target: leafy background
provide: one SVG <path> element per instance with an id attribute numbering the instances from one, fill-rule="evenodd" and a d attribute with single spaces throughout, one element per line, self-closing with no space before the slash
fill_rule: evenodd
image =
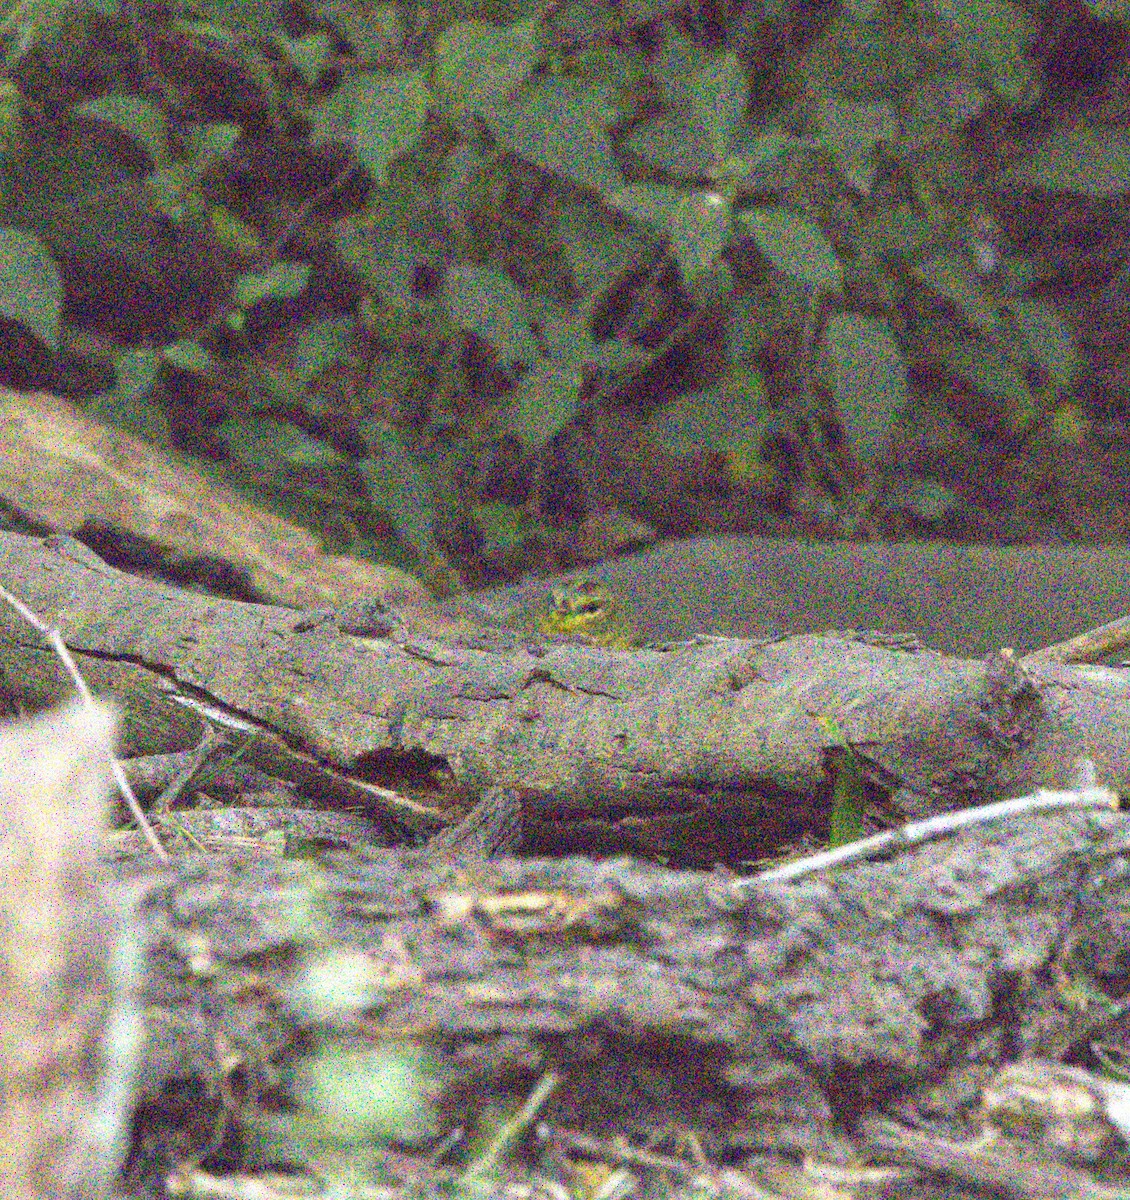
<path id="1" fill-rule="evenodd" d="M 847 0 L 843 3 L 436 0 L 431 5 L 279 2 L 74 3 L 11 3 L 0 25 L 0 382 L 76 398 L 85 411 L 170 449 L 202 457 L 256 500 L 316 529 L 329 548 L 406 564 L 438 591 L 569 565 L 657 537 L 709 531 L 998 540 L 1129 536 L 1130 84 L 1127 0 Z"/>

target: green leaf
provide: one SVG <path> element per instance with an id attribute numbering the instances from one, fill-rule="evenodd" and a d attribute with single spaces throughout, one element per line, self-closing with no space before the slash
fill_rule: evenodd
<path id="1" fill-rule="evenodd" d="M 750 363 L 765 350 L 773 334 L 775 324 L 772 304 L 766 302 L 752 290 L 745 290 L 732 296 L 728 309 L 726 329 L 726 344 L 728 360 L 735 363 Z"/>
<path id="2" fill-rule="evenodd" d="M 685 284 L 690 298 L 696 309 L 701 310 L 723 299 L 731 296 L 735 288 L 735 279 L 729 263 L 722 257 L 712 267 L 703 269 L 685 279 Z"/>
<path id="3" fill-rule="evenodd" d="M 617 277 L 643 248 L 645 239 L 642 235 L 625 229 L 626 222 L 618 218 L 603 205 L 583 194 L 577 193 L 572 201 L 564 200 L 556 207 L 555 216 L 557 233 L 564 255 L 568 262 L 577 291 L 581 296 L 590 297 L 601 293 L 607 288 L 609 280 Z"/>
<path id="4" fill-rule="evenodd" d="M 590 324 L 592 317 L 592 303 L 562 305 L 546 295 L 531 294 L 526 301 L 525 308 L 531 322 L 538 330 L 538 343 L 543 356 L 555 362 L 586 354 L 591 344 Z"/>
<path id="5" fill-rule="evenodd" d="M 484 151 L 467 139 L 455 144 L 443 159 L 442 172 L 439 182 L 438 195 L 443 218 L 450 230 L 461 238 L 469 238 L 472 234 L 471 220 L 482 201 L 480 184 L 487 161 Z"/>
<path id="6" fill-rule="evenodd" d="M 654 412 L 644 427 L 647 434 L 673 454 L 692 455 L 713 452 L 726 460 L 732 478 L 739 483 L 755 483 L 763 481 L 768 468 L 761 455 L 763 437 L 772 416 L 762 375 L 754 369 L 732 366 L 718 384 L 708 390 L 685 394 Z"/>
<path id="7" fill-rule="evenodd" d="M 243 256 L 249 257 L 262 251 L 262 244 L 257 232 L 252 226 L 222 206 L 213 206 L 208 212 L 207 218 L 209 229 L 221 246 Z"/>
<path id="8" fill-rule="evenodd" d="M 344 139 L 354 145 L 359 160 L 368 167 L 379 186 L 388 183 L 388 166 L 394 159 L 417 144 L 424 127 L 430 96 L 423 74 L 418 70 L 394 75 L 368 73 L 353 78 L 337 89 L 316 112 L 314 118 L 314 135 L 319 140 Z"/>
<path id="9" fill-rule="evenodd" d="M 700 276 L 713 270 L 721 255 L 729 244 L 731 232 L 730 205 L 717 193 L 697 193 L 680 199 L 672 216 L 670 231 L 670 246 L 686 284 L 690 288 Z"/>
<path id="10" fill-rule="evenodd" d="M 353 350 L 354 332 L 354 320 L 343 316 L 322 318 L 304 323 L 293 332 L 288 344 L 289 377 L 303 384 L 312 382 L 329 369 L 348 360 Z"/>
<path id="11" fill-rule="evenodd" d="M 219 428 L 231 459 L 266 476 L 285 466 L 304 468 L 337 468 L 345 461 L 342 455 L 326 442 L 314 438 L 290 422 L 270 417 L 251 417 L 243 419 L 231 418 L 223 422 Z"/>
<path id="12" fill-rule="evenodd" d="M 898 120 L 892 104 L 885 102 L 866 103 L 840 100 L 826 94 L 819 100 L 818 117 L 821 128 L 820 141 L 832 153 L 838 168 L 852 186 L 864 196 L 870 196 L 876 165 L 875 147 L 881 144 L 894 142 L 898 134 Z"/>
<path id="13" fill-rule="evenodd" d="M 1026 57 L 1018 57 L 1010 63 L 996 71 L 992 80 L 993 92 L 1017 109 L 1023 111 L 1033 108 L 1040 99 L 1043 88 L 1042 79 L 1035 64 Z"/>
<path id="14" fill-rule="evenodd" d="M 158 383 L 161 367 L 160 356 L 151 348 L 142 348 L 115 355 L 115 385 L 112 391 L 102 393 L 83 403 L 83 411 L 93 418 L 130 433 L 156 446 L 172 448 L 172 440 L 169 424 L 164 408 L 153 400 L 153 392 Z"/>
<path id="15" fill-rule="evenodd" d="M 992 76 L 994 90 L 1013 103 L 1021 103 L 1025 98 L 1024 91 L 1035 81 L 1025 57 L 1037 30 L 1036 20 L 1027 10 L 1009 0 L 928 0 L 938 17 L 948 25 L 962 49 L 986 67 Z"/>
<path id="16" fill-rule="evenodd" d="M 593 40 L 587 47 L 579 50 L 572 58 L 573 69 L 569 72 L 601 87 L 603 96 L 612 113 L 611 119 L 606 125 L 619 124 L 635 112 L 635 103 L 631 98 L 645 87 L 650 76 L 650 66 L 646 51 L 642 46 L 628 42 L 615 45 L 607 41 Z M 606 10 L 600 5 L 591 7 L 592 18 L 604 24 Z M 580 14 L 580 5 L 572 8 L 572 14 Z"/>
<path id="17" fill-rule="evenodd" d="M 714 164 L 718 165 L 723 161 L 749 101 L 749 91 L 746 70 L 735 53 L 729 52 L 716 57 L 692 73 L 688 82 L 687 92 L 691 110 Z"/>
<path id="18" fill-rule="evenodd" d="M 928 216 L 909 204 L 904 203 L 885 208 L 874 214 L 868 233 L 870 239 L 876 248 L 895 253 L 904 259 L 913 259 L 931 243 L 935 236 L 934 228 Z"/>
<path id="19" fill-rule="evenodd" d="M 173 33 L 198 41 L 227 49 L 231 47 L 235 40 L 232 30 L 217 22 L 202 20 L 186 20 L 176 19 L 169 24 Z"/>
<path id="20" fill-rule="evenodd" d="M 824 293 L 841 294 L 843 286 L 843 268 L 830 243 L 818 225 L 785 208 L 762 208 L 743 211 L 737 214 L 738 219 L 753 236 L 760 250 L 777 268 L 804 284 L 811 294 Z"/>
<path id="21" fill-rule="evenodd" d="M 97 119 L 113 126 L 144 147 L 154 164 L 158 167 L 168 162 L 169 157 L 167 121 L 164 114 L 147 99 L 139 95 L 107 94 L 76 106 L 74 112 Z"/>
<path id="22" fill-rule="evenodd" d="M 509 149 L 528 162 L 579 185 L 603 193 L 614 192 L 624 185 L 603 125 L 604 109 L 597 95 L 564 78 L 554 78 L 535 85 L 516 103 L 498 103 L 483 115 L 492 133 Z"/>
<path id="23" fill-rule="evenodd" d="M 188 10 L 198 15 L 222 24 L 223 32 L 230 37 L 229 30 L 244 32 L 260 38 L 281 24 L 285 7 L 279 0 L 197 0 Z"/>
<path id="24" fill-rule="evenodd" d="M 1059 442 L 1081 447 L 1088 441 L 1092 423 L 1084 413 L 1081 407 L 1075 403 L 1069 402 L 1057 406 L 1052 413 L 1049 425 L 1052 434 Z"/>
<path id="25" fill-rule="evenodd" d="M 145 176 L 145 190 L 152 205 L 175 221 L 184 221 L 187 215 L 198 217 L 209 207 L 198 185 L 201 177 L 239 141 L 241 127 L 221 121 L 213 121 L 208 125 L 193 126 L 187 136 L 188 156 L 172 160 L 166 155 L 161 165 Z"/>
<path id="26" fill-rule="evenodd" d="M 194 374 L 205 374 L 213 369 L 214 363 L 208 350 L 195 340 L 182 339 L 162 347 L 160 351 L 161 357 L 177 369 Z"/>
<path id="27" fill-rule="evenodd" d="M 947 346 L 943 356 L 947 367 L 955 374 L 965 379 L 979 392 L 998 401 L 1011 430 L 1018 434 L 1025 432 L 1043 415 L 1043 407 L 1033 395 L 1022 370 L 995 347 L 982 342 L 970 342 Z"/>
<path id="28" fill-rule="evenodd" d="M 804 78 L 814 92 L 861 100 L 874 100 L 906 95 L 920 77 L 926 64 L 925 51 L 919 40 L 901 35 L 899 21 L 891 19 L 867 20 L 846 12 L 832 18 L 823 34 L 807 48 L 799 65 Z"/>
<path id="29" fill-rule="evenodd" d="M 1130 28 L 1130 0 L 1084 0 L 1087 7 L 1099 21 L 1110 22 L 1116 22 Z"/>
<path id="30" fill-rule="evenodd" d="M 803 141 L 776 128 L 770 127 L 755 135 L 743 137 L 734 148 L 711 173 L 711 178 L 718 188 L 731 196 L 742 190 L 747 194 L 777 191 L 788 174 L 791 157 L 798 152 L 808 154 L 811 150 Z"/>
<path id="31" fill-rule="evenodd" d="M 505 431 L 518 438 L 525 447 L 541 449 L 574 418 L 578 407 L 580 389 L 584 379 L 583 363 L 571 358 L 565 362 L 540 361 L 524 375 L 518 388 L 507 397 L 506 413 L 502 423 Z"/>
<path id="32" fill-rule="evenodd" d="M 299 73 L 307 86 L 314 86 L 332 59 L 333 49 L 333 42 L 328 32 L 321 30 L 293 40 L 281 32 L 276 32 L 272 40 L 283 52 L 287 59 Z"/>
<path id="33" fill-rule="evenodd" d="M 603 370 L 614 374 L 623 370 L 630 369 L 652 360 L 648 353 L 629 341 L 613 337 L 597 345 L 586 343 L 578 348 L 573 357 L 584 355 L 586 363 L 596 370 Z"/>
<path id="34" fill-rule="evenodd" d="M 5 37 L 4 67 L 12 69 L 30 48 L 44 42 L 62 26 L 65 17 L 74 10 L 69 0 L 46 0 L 36 5 L 9 4 L 5 6 L 2 27 Z"/>
<path id="35" fill-rule="evenodd" d="M 749 97 L 746 70 L 733 52 L 709 57 L 699 46 L 668 25 L 654 72 L 662 90 L 665 112 L 638 126 L 627 139 L 626 148 L 654 167 L 668 174 L 701 178 L 710 177 L 720 169 L 737 135 Z"/>
<path id="36" fill-rule="evenodd" d="M 979 278 L 965 259 L 954 256 L 940 256 L 914 267 L 913 274 L 939 295 L 953 304 L 973 327 L 989 335 L 1000 334 L 1002 327 L 996 304 L 982 286 Z"/>
<path id="37" fill-rule="evenodd" d="M 637 156 L 650 167 L 667 175 L 699 179 L 709 177 L 720 165 L 707 141 L 702 137 L 695 114 L 685 105 L 673 104 L 662 115 L 645 122 L 634 129 L 625 142 L 625 148 Z"/>
<path id="38" fill-rule="evenodd" d="M 460 103 L 485 117 L 497 103 L 505 100 L 531 75 L 541 52 L 541 24 L 533 18 L 500 28 L 482 21 L 459 22 L 448 27 L 437 40 L 435 46 L 437 79 L 442 87 Z"/>
<path id="39" fill-rule="evenodd" d="M 958 169 L 962 157 L 954 154 L 953 137 L 977 117 L 991 97 L 991 93 L 971 78 L 955 69 L 943 69 L 921 79 L 900 104 L 900 136 L 896 153 L 905 162 L 914 162 L 926 148 L 932 149 L 929 158 L 918 164 L 914 174 L 928 179 L 935 185 L 944 181 L 947 171 Z"/>
<path id="40" fill-rule="evenodd" d="M 53 352 L 59 348 L 63 291 L 60 271 L 51 255 L 38 238 L 22 229 L 0 227 L 0 315 L 22 324 Z"/>
<path id="41" fill-rule="evenodd" d="M 1070 327 L 1056 308 L 1047 300 L 1040 298 L 1018 298 L 1007 302 L 1006 306 L 1012 311 L 1034 359 L 1048 374 L 1051 384 L 1058 393 L 1070 390 L 1083 364 Z"/>
<path id="42" fill-rule="evenodd" d="M 241 126 L 230 122 L 209 122 L 192 126 L 189 132 L 188 142 L 194 171 L 198 176 L 217 160 L 221 159 L 229 153 L 241 135 Z"/>
<path id="43" fill-rule="evenodd" d="M 386 1042 L 376 1047 L 346 1048 L 331 1043 L 297 1062 L 290 1079 L 295 1096 L 310 1114 L 318 1120 L 323 1136 L 346 1142 L 380 1139 L 414 1145 L 433 1135 L 437 1120 L 433 1098 L 438 1072 L 424 1048 L 405 1043 Z M 342 971 L 335 973 L 340 985 Z"/>
<path id="44" fill-rule="evenodd" d="M 962 508 L 961 502 L 956 493 L 935 480 L 919 477 L 913 477 L 899 482 L 887 493 L 886 502 L 892 509 L 906 512 L 920 521 L 937 524 Z"/>
<path id="45" fill-rule="evenodd" d="M 510 278 L 501 271 L 474 267 L 453 267 L 447 274 L 445 285 L 447 308 L 454 323 L 473 332 L 493 347 L 503 363 L 534 362 L 539 356 L 538 348 L 531 332 L 522 296 Z"/>
<path id="46" fill-rule="evenodd" d="M 857 313 L 839 312 L 829 318 L 824 333 L 824 347 L 829 367 L 831 389 L 838 405 L 845 430 L 855 453 L 864 457 L 883 458 L 889 450 L 889 435 L 896 416 L 906 403 L 908 389 L 905 362 L 892 332 L 886 323 Z"/>
<path id="47" fill-rule="evenodd" d="M 521 545 L 534 527 L 534 522 L 523 507 L 499 502 L 492 502 L 472 506 L 472 517 L 483 538 L 483 550 L 490 557 Z"/>
<path id="48" fill-rule="evenodd" d="M 833 769 L 834 773 L 832 808 L 829 831 L 829 849 L 845 845 L 862 838 L 864 830 L 863 818 L 866 805 L 866 778 L 862 762 L 849 746 L 842 753 Z"/>
<path id="49" fill-rule="evenodd" d="M 370 454 L 357 465 L 365 478 L 373 506 L 386 514 L 401 541 L 415 552 L 424 563 L 434 565 L 442 556 L 434 542 L 435 496 L 429 473 L 411 449 L 400 432 L 382 421 L 372 420 L 364 424 L 363 432 L 368 442 Z"/>
<path id="50" fill-rule="evenodd" d="M 636 182 L 606 196 L 609 205 L 643 223 L 648 224 L 665 236 L 669 233 L 679 205 L 686 195 L 686 190 L 668 185 Z"/>
<path id="51" fill-rule="evenodd" d="M 416 210 L 406 189 L 393 187 L 378 190 L 364 209 L 336 223 L 334 232 L 336 247 L 343 260 L 359 272 L 368 284 L 377 290 L 382 299 L 407 307 L 413 303 L 413 290 L 419 248 L 414 239 Z"/>
<path id="52" fill-rule="evenodd" d="M 151 172 L 145 179 L 145 189 L 148 201 L 151 206 L 174 221 L 183 221 L 188 213 L 198 217 L 203 209 L 203 197 L 193 186 L 193 174 L 191 164 L 184 162 L 172 162 Z"/>
<path id="53" fill-rule="evenodd" d="M 827 714 L 819 714 L 817 722 L 829 744 L 833 783 L 832 809 L 829 834 L 829 846 L 833 848 L 847 844 L 863 836 L 863 816 L 866 806 L 866 766 L 849 742 L 839 723 Z"/>
<path id="54" fill-rule="evenodd" d="M 358 5 L 355 0 L 319 0 L 309 11 L 314 20 L 327 23 L 351 45 L 358 59 L 369 62 L 385 61 L 391 52 L 399 50 L 404 40 L 403 24 L 396 5 L 376 3 Z"/>
<path id="55" fill-rule="evenodd" d="M 305 289 L 311 268 L 309 263 L 299 262 L 276 262 L 265 272 L 248 272 L 239 276 L 233 289 L 233 300 L 239 307 L 247 309 L 266 298 L 288 299 L 297 297 Z"/>
<path id="56" fill-rule="evenodd" d="M 1096 125 L 1083 118 L 1070 127 L 1055 126 L 1040 148 L 1026 161 L 1018 164 L 1003 174 L 1002 181 L 1008 185 L 1020 185 L 1052 191 L 1094 196 L 1120 195 L 1130 191 L 1130 129 L 1123 124 Z"/>
<path id="57" fill-rule="evenodd" d="M 528 447 L 541 448 L 573 419 L 578 408 L 581 387 L 590 371 L 602 371 L 612 374 L 638 361 L 642 351 L 630 344 L 613 338 L 597 347 L 593 344 L 590 331 L 592 304 L 588 303 L 565 308 L 543 300 L 538 316 L 547 354 L 525 373 L 517 389 L 508 395 L 506 408 L 500 420 L 501 427 Z"/>

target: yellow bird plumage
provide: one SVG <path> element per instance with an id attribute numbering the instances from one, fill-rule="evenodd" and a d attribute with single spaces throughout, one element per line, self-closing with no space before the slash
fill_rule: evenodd
<path id="1" fill-rule="evenodd" d="M 551 590 L 545 610 L 536 619 L 538 631 L 550 637 L 571 637 L 589 644 L 614 649 L 628 649 L 638 644 L 631 622 L 615 595 L 604 587 L 588 579 L 556 587 Z"/>

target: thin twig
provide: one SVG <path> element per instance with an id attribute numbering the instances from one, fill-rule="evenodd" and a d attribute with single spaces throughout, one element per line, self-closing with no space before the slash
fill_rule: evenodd
<path id="1" fill-rule="evenodd" d="M 501 1159 L 526 1131 L 561 1082 L 561 1076 L 553 1070 L 544 1073 L 518 1111 L 500 1126 L 484 1150 L 468 1167 L 461 1178 L 465 1182 L 486 1177 L 496 1170 Z"/>
<path id="2" fill-rule="evenodd" d="M 1070 639 L 1045 647 L 1026 656 L 1019 661 L 1022 668 L 1043 663 L 1095 663 L 1106 655 L 1130 648 L 1130 617 L 1123 617 Z"/>
<path id="3" fill-rule="evenodd" d="M 916 845 L 953 833 L 960 829 L 1013 816 L 1057 809 L 1095 807 L 1118 809 L 1118 795 L 1106 787 L 1084 786 L 1069 791 L 1040 790 L 1032 795 L 948 813 L 910 824 L 769 869 L 754 876 L 740 878 L 734 881 L 735 888 L 763 882 L 787 882 L 821 870 L 865 860 L 901 847 Z"/>
<path id="4" fill-rule="evenodd" d="M 70 652 L 57 629 L 48 626 L 30 609 L 0 585 L 0 596 L 30 625 L 47 639 L 66 668 L 84 705 L 88 707 L 93 704 L 93 698 Z M 143 811 L 119 761 L 113 751 L 113 747 L 107 746 L 107 753 L 112 772 L 119 789 L 130 811 L 154 852 L 163 861 L 169 861 L 169 855 L 161 843 Z"/>

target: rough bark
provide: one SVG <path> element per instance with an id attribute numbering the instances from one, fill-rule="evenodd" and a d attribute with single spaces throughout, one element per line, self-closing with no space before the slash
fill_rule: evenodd
<path id="1" fill-rule="evenodd" d="M 248 759 L 295 783 L 309 804 L 359 809 L 373 821 L 373 840 L 392 841 L 434 832 L 463 818 L 489 788 L 516 792 L 528 850 L 647 850 L 686 865 L 739 862 L 826 832 L 832 751 L 845 737 L 868 771 L 875 799 L 892 820 L 1070 782 L 1079 755 L 1094 759 L 1100 782 L 1116 783 L 1130 774 L 1130 710 L 1123 672 L 992 655 L 982 661 L 940 655 L 905 639 L 837 633 L 765 641 L 710 637 L 629 652 L 569 643 L 536 643 L 496 630 L 444 639 L 389 619 L 373 638 L 342 632 L 357 625 L 334 611 L 306 612 L 202 596 L 122 574 L 61 540 L 1 535 L 0 573 L 27 604 L 60 631 L 94 685 L 112 694 L 124 708 L 123 753 L 128 756 L 184 750 L 200 738 L 200 718 L 183 703 L 205 706 L 242 726 Z M 0 668 L 8 704 L 33 709 L 64 697 L 68 686 L 49 648 L 13 614 L 0 615 Z"/>
<path id="2" fill-rule="evenodd" d="M 115 867 L 142 944 L 147 1044 L 141 1059 L 123 1189 L 150 1195 L 172 1169 L 183 1182 L 201 1161 L 220 1174 L 301 1166 L 340 1190 L 397 1181 L 389 1196 L 422 1194 L 460 1170 L 435 1159 L 445 1137 L 484 1135 L 543 1083 L 539 1138 L 526 1138 L 479 1179 L 479 1191 L 500 1195 L 504 1177 L 560 1176 L 569 1157 L 599 1158 L 690 1189 L 699 1174 L 737 1194 L 812 1194 L 800 1161 L 860 1174 L 858 1154 L 912 1164 L 909 1173 L 881 1175 L 886 1196 L 1104 1195 L 1097 1180 L 1118 1164 L 1059 1153 L 1091 1142 L 1047 1120 L 1021 1154 L 1007 1138 L 995 1158 L 975 1140 L 988 1119 L 981 1091 L 1004 1063 L 1079 1060 L 1125 1035 L 1129 819 L 1110 810 L 1028 814 L 789 885 L 626 860 L 485 858 L 503 845 L 575 844 L 675 846 L 688 860 L 742 859 L 823 825 L 828 749 L 842 734 L 866 765 L 890 815 L 973 803 L 1021 781 L 1058 782 L 1082 751 L 1098 761 L 1100 780 L 1125 779 L 1126 699 L 1120 672 L 993 655 L 985 660 L 951 658 L 878 636 L 816 635 L 765 642 L 717 638 L 629 653 L 529 643 L 498 632 L 442 640 L 391 620 L 383 637 L 358 637 L 353 618 L 218 601 L 126 577 L 61 542 L 2 537 L 0 568 L 11 589 L 63 634 L 86 672 L 126 705 L 129 748 L 176 751 L 196 740 L 199 717 L 170 698 L 177 695 L 246 723 L 250 752 L 331 804 L 367 797 L 372 825 L 390 840 L 442 829 L 425 850 L 367 847 L 306 859 L 230 854 L 179 858 L 162 870 L 130 855 Z M 0 662 L 7 701 L 36 707 L 64 690 L 52 656 L 23 624 L 0 624 Z M 386 1088 L 390 1069 L 402 1094 L 394 1118 L 357 1114 L 354 1092 Z M 107 939 L 95 930 L 75 961 L 104 964 Z M 319 1081 L 328 1061 L 348 1095 L 327 1097 Z M 703 1160 L 683 1151 L 677 1130 L 693 1132 Z"/>
<path id="3" fill-rule="evenodd" d="M 679 1155 L 670 1131 L 692 1129 L 710 1163 L 739 1162 L 751 1154 L 845 1164 L 867 1144 L 852 1133 L 860 1119 L 891 1115 L 936 1137 L 965 1142 L 981 1132 L 980 1092 L 1004 1061 L 1063 1057 L 1101 1034 L 1117 1041 L 1127 958 L 1127 875 L 1111 870 L 1126 853 L 1130 822 L 1119 813 L 1071 813 L 1012 821 L 798 885 L 747 885 L 725 872 L 678 872 L 631 860 L 473 860 L 454 865 L 395 850 L 344 855 L 320 864 L 216 858 L 187 861 L 151 889 L 143 915 L 151 936 L 149 1002 L 151 1038 L 135 1144 L 131 1179 L 215 1143 L 216 1128 L 226 1129 L 229 1167 L 263 1167 L 247 1146 L 279 1145 L 278 1114 L 295 1102 L 293 1086 L 324 1042 L 373 1050 L 407 1041 L 427 1048 L 428 1101 L 409 1138 L 418 1172 L 429 1148 L 458 1126 L 469 1134 L 499 1106 L 511 1110 L 550 1072 L 560 1083 L 542 1111 L 543 1147 L 591 1145 L 613 1158 L 617 1137 Z M 310 999 L 328 961 L 356 999 L 317 1015 Z M 900 1185 L 900 1196 L 953 1196 L 944 1172 Z M 314 1154 L 311 1166 L 333 1175 L 334 1163 Z"/>

